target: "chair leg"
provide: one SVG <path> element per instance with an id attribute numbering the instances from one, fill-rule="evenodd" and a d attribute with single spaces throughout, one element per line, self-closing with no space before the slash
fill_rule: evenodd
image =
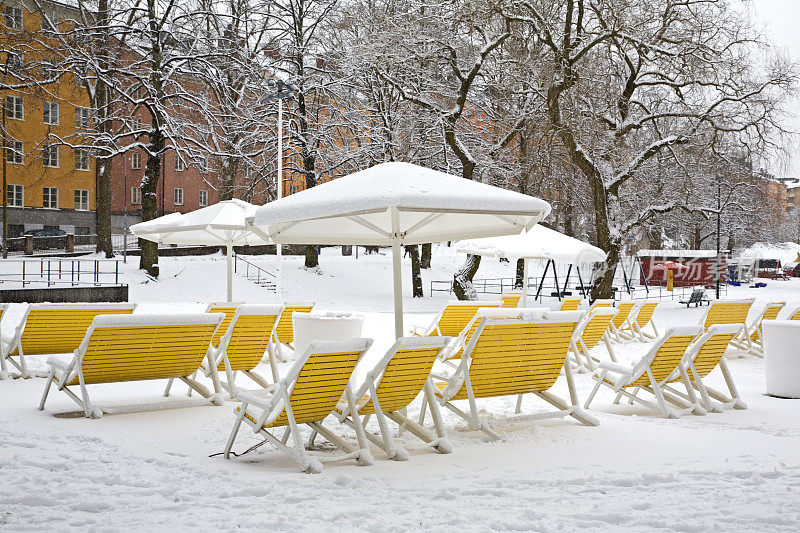
<path id="1" fill-rule="evenodd" d="M 602 370 L 599 375 L 593 375 L 592 378 L 596 380 L 596 382 L 585 403 L 584 408 L 588 409 L 596 394 L 603 383 L 607 374 L 607 370 Z"/>
<path id="2" fill-rule="evenodd" d="M 515 414 L 519 414 L 521 411 L 522 402 L 523 396 L 522 394 L 518 394 L 515 410 Z M 569 361 L 565 364 L 565 368 L 567 366 L 571 366 L 570 362 Z"/>
<path id="3" fill-rule="evenodd" d="M 747 409 L 745 402 L 741 398 L 736 387 L 729 369 L 726 362 L 723 357 L 719 365 L 726 383 L 731 394 L 731 398 L 733 402 L 733 407 L 736 409 Z"/>
<path id="4" fill-rule="evenodd" d="M 661 414 L 666 418 L 675 417 L 675 416 L 669 409 L 666 404 L 666 401 L 659 386 L 654 377 L 651 369 L 648 366 L 647 372 L 651 385 L 653 393 L 656 397 Z"/>
<path id="5" fill-rule="evenodd" d="M 163 394 L 165 397 L 169 397 L 170 393 L 174 380 L 174 378 L 169 378 Z"/>
<path id="6" fill-rule="evenodd" d="M 570 398 L 571 407 L 572 411 L 570 415 L 571 416 L 583 424 L 588 425 L 595 426 L 599 424 L 598 420 L 593 416 L 585 412 L 580 405 L 575 387 L 574 378 L 570 367 L 567 360 L 565 362 L 565 376 L 567 381 Z M 539 395 L 545 398 L 553 396 L 546 392 L 543 392 Z"/>
<path id="7" fill-rule="evenodd" d="M 436 446 L 436 450 L 441 453 L 451 453 L 452 447 L 446 439 L 447 435 L 444 427 L 444 423 L 441 414 L 440 408 L 435 396 L 435 389 L 433 384 L 429 377 L 424 390 L 426 399 L 431 411 L 431 415 L 436 433 L 440 443 Z M 423 401 L 423 405 L 427 402 Z"/>
<path id="8" fill-rule="evenodd" d="M 240 428 L 245 415 L 247 404 L 243 402 L 240 406 L 237 415 L 232 431 L 225 446 L 224 455 L 225 459 L 229 459 L 231 450 L 238 432 Z"/>
<path id="9" fill-rule="evenodd" d="M 360 450 L 359 449 L 358 463 L 366 466 L 374 464 L 374 459 L 369 449 L 369 444 L 365 434 L 365 430 L 357 410 L 357 403 L 349 383 L 345 390 L 345 394 L 350 410 L 351 416 L 356 425 L 355 429 Z M 373 400 L 377 399 L 375 396 Z"/>
<path id="10" fill-rule="evenodd" d="M 54 380 L 55 369 L 51 367 L 44 390 L 43 394 L 40 401 L 39 408 L 40 412 L 44 410 L 46 401 L 52 384 Z"/>

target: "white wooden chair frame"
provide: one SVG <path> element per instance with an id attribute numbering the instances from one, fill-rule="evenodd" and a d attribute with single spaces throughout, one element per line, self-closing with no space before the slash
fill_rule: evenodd
<path id="1" fill-rule="evenodd" d="M 641 304 L 635 303 L 634 304 L 622 324 L 618 328 L 614 323 L 613 318 L 608 329 L 610 334 L 609 339 L 613 342 L 622 343 L 636 339 L 634 333 L 630 333 L 634 331 L 634 317 L 638 312 L 638 310 Z M 619 302 L 622 303 L 631 303 L 629 302 Z"/>
<path id="2" fill-rule="evenodd" d="M 365 428 L 371 415 L 360 415 L 359 410 L 371 400 L 374 407 L 375 415 L 381 437 L 366 431 L 367 439 L 384 451 L 391 460 L 407 460 L 410 454 L 401 444 L 397 443 L 389 428 L 386 418 L 396 423 L 401 430 L 406 430 L 424 442 L 426 447 L 432 448 L 439 453 L 450 453 L 452 448 L 447 436 L 435 394 L 432 380 L 429 375 L 420 392 L 424 393 L 424 401 L 431 410 L 435 432 L 429 430 L 408 417 L 405 412 L 407 405 L 403 409 L 390 412 L 382 410 L 378 396 L 383 376 L 389 363 L 398 351 L 406 349 L 422 349 L 431 348 L 441 350 L 446 346 L 450 339 L 446 337 L 404 337 L 397 340 L 372 370 L 367 373 L 364 382 L 355 394 L 355 398 L 359 401 L 368 394 L 368 401 L 356 405 L 357 413 L 362 419 L 362 424 Z M 357 422 L 351 417 L 350 405 L 345 403 L 339 406 L 339 412 L 335 413 L 339 421 L 358 431 Z"/>
<path id="3" fill-rule="evenodd" d="M 499 308 L 503 304 L 502 300 L 479 301 L 457 301 L 449 301 L 438 313 L 430 325 L 424 328 L 418 327 L 412 327 L 411 334 L 419 336 L 432 336 L 435 331 L 436 336 L 443 336 L 439 328 L 439 322 L 448 306 L 473 306 L 480 304 L 488 308 Z"/>
<path id="4" fill-rule="evenodd" d="M 660 334 L 653 318 L 659 302 L 653 302 L 646 300 L 638 304 L 637 308 L 631 312 L 630 320 L 626 322 L 630 328 L 620 331 L 624 338 L 628 338 L 632 340 L 637 340 L 641 342 L 647 342 L 659 338 Z M 656 303 L 656 306 L 648 321 L 643 326 L 639 326 L 638 317 L 644 306 L 649 303 Z M 652 330 L 652 333 L 645 330 L 649 325 Z"/>
<path id="5" fill-rule="evenodd" d="M 294 342 L 282 342 L 278 336 L 277 332 L 281 317 L 276 322 L 274 334 L 272 345 L 272 352 L 279 362 L 286 362 L 290 360 L 290 356 L 285 355 L 283 348 L 284 346 L 293 352 L 294 352 Z M 285 302 L 282 304 L 284 309 L 287 307 L 310 307 L 312 308 L 317 304 L 313 301 L 303 301 L 301 302 Z M 291 314 L 287 320 L 292 320 Z"/>
<path id="6" fill-rule="evenodd" d="M 745 315 L 742 322 L 738 323 L 743 327 L 742 331 L 739 336 L 741 338 L 734 338 L 731 342 L 731 346 L 737 349 L 752 354 L 753 346 L 751 339 L 751 332 L 747 322 L 747 315 Z M 739 304 L 749 302 L 750 306 L 747 311 L 752 308 L 752 304 L 754 303 L 754 299 L 741 299 L 737 300 L 717 300 L 712 302 L 709 306 L 705 314 L 699 324 L 705 328 L 705 323 L 711 311 L 715 305 L 734 304 Z"/>
<path id="7" fill-rule="evenodd" d="M 575 365 L 575 370 L 579 372 L 590 372 L 594 370 L 600 360 L 593 357 L 589 354 L 589 349 L 583 341 L 583 333 L 593 317 L 597 315 L 615 315 L 618 311 L 612 307 L 597 307 L 583 314 L 583 318 L 577 325 L 571 341 L 570 353 L 572 353 L 572 361 Z M 618 360 L 617 359 L 610 340 L 609 332 L 613 326 L 613 318 L 600 340 L 605 346 L 613 363 Z M 581 355 L 585 359 L 586 365 L 581 360 Z"/>
<path id="8" fill-rule="evenodd" d="M 206 324 L 218 324 L 224 319 L 224 313 L 201 314 L 115 315 L 100 315 L 95 317 L 80 346 L 70 360 L 57 356 L 51 356 L 47 362 L 50 367 L 49 374 L 39 406 L 40 411 L 44 410 L 51 386 L 55 383 L 58 390 L 62 391 L 82 408 L 87 418 L 100 419 L 104 413 L 113 413 L 114 409 L 101 409 L 92 405 L 84 378 L 82 364 L 93 333 L 98 328 L 142 325 L 153 326 L 172 326 Z M 215 388 L 213 393 L 190 376 L 179 376 L 178 378 L 215 405 L 222 405 L 223 401 L 218 394 L 220 390 Z M 71 382 L 76 376 L 79 380 L 80 397 L 65 385 Z M 213 381 L 218 384 L 218 378 Z M 209 351 L 205 357 L 209 358 Z"/>
<path id="9" fill-rule="evenodd" d="M 357 415 L 353 417 L 357 438 L 357 445 L 348 442 L 324 427 L 321 421 L 305 422 L 313 430 L 309 445 L 318 432 L 345 454 L 332 457 L 312 457 L 308 454 L 293 413 L 293 407 L 290 400 L 292 391 L 303 367 L 311 355 L 317 353 L 331 353 L 355 350 L 361 351 L 359 361 L 372 344 L 372 340 L 362 338 L 345 341 L 313 341 L 302 356 L 297 358 L 286 377 L 282 379 L 266 397 L 240 391 L 235 398 L 243 403 L 234 411 L 236 419 L 224 451 L 224 457 L 228 460 L 238 432 L 243 422 L 250 426 L 255 434 L 260 434 L 279 450 L 285 453 L 299 465 L 301 471 L 311 473 L 321 473 L 324 463 L 354 459 L 360 464 L 365 466 L 373 464 L 374 460 L 369 449 L 369 445 L 361 419 Z M 289 421 L 283 435 L 280 439 L 263 427 L 276 419 L 284 410 Z M 351 411 L 355 412 L 356 402 L 350 382 L 344 388 L 343 395 Z M 287 444 L 291 436 L 292 444 Z M 248 411 L 249 406 L 256 408 Z"/>
<path id="10" fill-rule="evenodd" d="M 618 404 L 623 395 L 632 403 L 636 402 L 655 411 L 666 418 L 677 418 L 686 413 L 690 412 L 701 415 L 707 413 L 694 393 L 685 368 L 682 364 L 685 356 L 678 362 L 673 372 L 679 372 L 685 383 L 689 392 L 690 406 L 686 407 L 681 401 L 674 407 L 667 406 L 667 401 L 672 399 L 663 393 L 665 385 L 670 378 L 657 382 L 653 374 L 651 367 L 661 347 L 671 338 L 677 336 L 699 336 L 704 328 L 700 326 L 688 326 L 667 329 L 663 337 L 641 358 L 631 367 L 627 367 L 614 362 L 600 362 L 592 377 L 596 382 L 583 407 L 589 408 L 601 385 L 606 386 L 616 393 L 614 404 Z M 647 387 L 636 387 L 633 393 L 625 390 L 646 374 L 651 384 Z M 640 389 L 644 389 L 654 395 L 656 403 L 651 402 L 637 396 Z M 615 377 L 613 384 L 605 380 L 613 373 Z"/>
<path id="11" fill-rule="evenodd" d="M 752 355 L 763 358 L 764 357 L 762 332 L 761 325 L 767 311 L 776 306 L 779 306 L 778 314 L 786 305 L 786 301 L 776 301 L 774 302 L 769 302 L 761 311 L 754 321 L 746 329 L 741 331 L 738 336 L 734 338 L 734 346 L 741 349 L 747 348 L 748 352 Z M 752 339 L 752 334 L 756 334 L 756 339 Z"/>
<path id="12" fill-rule="evenodd" d="M 30 313 L 35 310 L 63 310 L 87 308 L 92 309 L 131 309 L 133 314 L 136 307 L 136 303 L 70 303 L 66 304 L 48 303 L 34 303 L 27 306 L 21 320 L 16 327 L 10 342 L 0 347 L 0 379 L 8 375 L 7 362 L 17 369 L 21 378 L 30 378 L 34 375 L 27 370 L 26 355 L 21 343 Z M 10 355 L 16 347 L 17 352 L 15 356 Z M 17 357 L 20 361 L 15 361 L 12 357 Z"/>
<path id="13" fill-rule="evenodd" d="M 471 353 L 479 341 L 482 332 L 486 326 L 509 323 L 513 321 L 522 324 L 549 322 L 578 322 L 583 313 L 579 312 L 558 312 L 548 311 L 542 318 L 508 319 L 482 318 L 466 349 L 455 372 L 450 376 L 432 375 L 444 380 L 448 385 L 435 397 L 443 406 L 466 421 L 470 430 L 479 430 L 494 440 L 501 440 L 504 438 L 492 429 L 488 422 L 480 417 L 470 379 Z M 570 398 L 569 404 L 549 391 L 532 391 L 530 392 L 553 406 L 558 410 L 527 415 L 520 415 L 522 394 L 519 395 L 515 412 L 517 416 L 503 418 L 504 423 L 518 423 L 553 418 L 560 418 L 571 416 L 585 425 L 595 426 L 599 424 L 598 420 L 582 408 L 578 399 L 568 353 L 566 353 L 563 368 L 566 377 Z M 462 386 L 466 388 L 469 414 L 453 405 L 450 400 L 457 395 Z M 420 414 L 419 424 L 423 424 L 426 412 L 423 403 L 423 409 Z"/>
<path id="14" fill-rule="evenodd" d="M 8 371 L 7 366 L 5 355 L 5 347 L 0 345 L 0 380 L 8 379 L 10 375 Z M 0 327 L 8 309 L 9 304 L 5 303 L 0 303 Z"/>

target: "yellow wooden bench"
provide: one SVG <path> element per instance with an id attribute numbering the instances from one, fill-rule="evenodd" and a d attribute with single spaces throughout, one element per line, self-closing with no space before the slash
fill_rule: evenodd
<path id="1" fill-rule="evenodd" d="M 50 387 L 54 384 L 82 407 L 87 417 L 98 418 L 105 412 L 113 413 L 113 409 L 101 409 L 93 406 L 88 395 L 87 385 L 107 383 L 176 378 L 180 379 L 206 398 L 212 398 L 212 403 L 221 405 L 222 399 L 191 378 L 205 358 L 210 354 L 209 347 L 214 332 L 224 318 L 223 314 L 196 313 L 192 314 L 139 314 L 126 316 L 112 315 L 101 315 L 94 318 L 73 356 L 51 356 L 48 360 L 50 371 L 39 408 L 43 411 Z M 69 388 L 78 386 L 79 396 Z"/>
<path id="2" fill-rule="evenodd" d="M 298 356 L 289 372 L 266 397 L 245 392 L 239 392 L 236 397 L 243 402 L 235 408 L 236 419 L 224 452 L 225 458 L 230 458 L 232 448 L 239 430 L 243 422 L 250 426 L 254 433 L 259 434 L 298 463 L 303 472 L 320 473 L 324 462 L 355 459 L 362 465 L 373 464 L 373 459 L 360 417 L 354 416 L 358 445 L 353 445 L 327 429 L 321 424 L 335 408 L 343 394 L 352 413 L 356 404 L 354 395 L 349 383 L 356 364 L 372 343 L 371 339 L 353 339 L 348 341 L 313 341 L 304 354 Z M 344 451 L 344 455 L 325 458 L 312 458 L 307 454 L 303 438 L 299 431 L 299 424 L 306 424 L 333 444 Z M 274 436 L 269 429 L 287 428 L 281 438 Z M 291 436 L 292 445 L 286 445 Z"/>
<path id="3" fill-rule="evenodd" d="M 582 409 L 578 402 L 570 363 L 566 364 L 571 339 L 582 314 L 574 312 L 547 312 L 543 318 L 500 319 L 482 318 L 468 345 L 457 370 L 451 376 L 433 376 L 444 380 L 437 382 L 437 397 L 441 404 L 468 422 L 471 429 L 479 429 L 495 440 L 502 437 L 492 430 L 488 422 L 480 418 L 476 400 L 509 395 L 534 394 L 557 408 L 556 412 L 546 412 L 508 418 L 506 422 L 518 422 L 548 418 L 570 416 L 587 425 L 597 425 L 597 420 Z M 562 400 L 549 391 L 555 383 L 563 367 L 565 373 L 570 397 L 569 401 Z M 468 413 L 460 409 L 452 403 L 459 400 L 468 400 Z M 517 403 L 517 414 L 521 408 L 520 397 Z"/>
<path id="4" fill-rule="evenodd" d="M 29 304 L 9 343 L 3 346 L 0 356 L 3 371 L 7 371 L 6 362 L 10 363 L 20 371 L 21 377 L 31 377 L 32 374 L 28 372 L 25 357 L 33 355 L 72 353 L 79 346 L 94 318 L 100 315 L 121 315 L 132 314 L 137 304 L 125 303 L 74 303 L 62 304 L 45 303 L 41 304 Z"/>

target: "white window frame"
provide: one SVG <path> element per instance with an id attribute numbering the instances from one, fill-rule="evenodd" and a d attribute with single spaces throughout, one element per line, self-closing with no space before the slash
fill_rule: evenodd
<path id="1" fill-rule="evenodd" d="M 186 166 L 184 162 L 178 154 L 176 152 L 174 159 L 174 170 L 177 172 L 182 172 L 186 170 Z"/>
<path id="2" fill-rule="evenodd" d="M 59 102 L 45 101 L 43 104 L 43 120 L 44 124 L 53 125 L 59 125 Z M 53 118 L 53 110 L 55 110 L 55 121 Z"/>
<path id="3" fill-rule="evenodd" d="M 87 130 L 91 128 L 92 122 L 92 116 L 91 109 L 89 108 L 79 106 L 75 106 L 75 128 L 78 130 Z"/>
<path id="4" fill-rule="evenodd" d="M 43 167 L 47 168 L 59 168 L 59 145 L 45 145 L 42 150 Z M 55 153 L 55 164 L 52 164 L 53 160 L 52 154 Z"/>
<path id="5" fill-rule="evenodd" d="M 20 31 L 24 29 L 24 17 L 22 7 L 20 6 L 5 5 L 5 8 L 3 14 L 5 26 L 10 29 Z"/>
<path id="6" fill-rule="evenodd" d="M 80 211 L 89 211 L 89 191 L 81 189 L 75 189 L 74 193 L 75 197 L 74 209 Z"/>
<path id="7" fill-rule="evenodd" d="M 59 195 L 58 188 L 54 187 L 43 187 L 43 208 L 54 209 L 58 209 Z M 55 194 L 55 205 L 52 205 L 53 194 Z"/>
<path id="8" fill-rule="evenodd" d="M 74 150 L 74 154 L 75 170 L 84 171 L 90 171 L 90 157 L 88 149 L 76 148 Z M 79 167 L 79 162 L 83 161 L 82 162 L 86 164 Z"/>
<path id="9" fill-rule="evenodd" d="M 185 205 L 184 204 L 184 189 L 182 188 L 174 188 L 174 194 L 173 198 L 174 202 L 174 205 L 179 206 Z"/>
<path id="10" fill-rule="evenodd" d="M 24 120 L 24 101 L 21 96 L 11 95 L 7 95 L 5 102 L 5 106 L 6 117 L 13 120 Z M 13 105 L 12 114 L 9 114 L 9 102 L 12 101 Z M 17 110 L 19 110 L 19 116 L 17 116 Z"/>
<path id="11" fill-rule="evenodd" d="M 137 152 L 133 152 L 131 155 L 131 169 L 137 170 L 142 168 L 142 160 L 141 153 Z"/>
<path id="12" fill-rule="evenodd" d="M 130 205 L 141 205 L 142 198 L 141 191 L 141 187 L 131 187 L 131 198 Z"/>
<path id="13" fill-rule="evenodd" d="M 5 151 L 6 160 L 8 164 L 23 165 L 24 163 L 24 142 L 12 139 L 9 139 Z"/>
<path id="14" fill-rule="evenodd" d="M 24 207 L 24 186 L 19 184 L 7 184 L 6 195 L 6 199 L 8 207 Z M 8 196 L 10 187 L 13 191 L 13 195 L 10 202 Z M 19 203 L 16 202 L 17 198 L 17 193 L 19 193 L 19 197 L 20 201 Z"/>
<path id="15" fill-rule="evenodd" d="M 199 207 L 203 207 L 208 206 L 208 191 L 206 190 L 200 190 L 199 193 Z"/>

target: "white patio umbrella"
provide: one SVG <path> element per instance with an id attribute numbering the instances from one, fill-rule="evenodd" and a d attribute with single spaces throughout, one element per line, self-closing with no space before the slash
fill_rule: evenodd
<path id="1" fill-rule="evenodd" d="M 456 251 L 468 254 L 502 258 L 514 261 L 523 258 L 523 274 L 522 307 L 527 306 L 528 276 L 528 259 L 544 259 L 574 265 L 578 265 L 606 261 L 607 254 L 601 249 L 580 240 L 543 226 L 537 225 L 527 231 L 514 235 L 467 240 L 456 243 Z"/>
<path id="2" fill-rule="evenodd" d="M 232 301 L 232 252 L 234 246 L 273 244 L 262 232 L 254 233 L 247 225 L 247 219 L 253 217 L 258 206 L 236 199 L 225 201 L 184 214 L 174 213 L 134 225 L 129 228 L 137 237 L 162 244 L 205 245 L 217 245 L 226 247 L 227 265 L 227 301 Z"/>
<path id="3" fill-rule="evenodd" d="M 253 221 L 253 228 L 280 244 L 308 244 L 393 246 L 395 330 L 397 338 L 403 335 L 403 317 L 401 268 L 401 246 L 478 237 L 514 234 L 533 226 L 550 212 L 550 205 L 543 200 L 411 164 L 391 162 L 380 164 L 365 170 L 325 183 L 258 208 Z"/>

